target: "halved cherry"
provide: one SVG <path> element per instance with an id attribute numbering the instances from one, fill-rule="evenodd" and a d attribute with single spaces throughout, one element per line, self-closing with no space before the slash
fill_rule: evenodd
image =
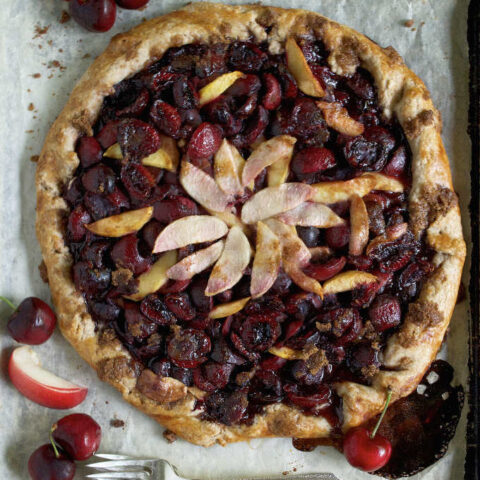
<path id="1" fill-rule="evenodd" d="M 333 258 L 324 263 L 310 263 L 303 269 L 306 274 L 315 279 L 319 281 L 325 281 L 334 276 L 338 273 L 342 271 L 345 266 L 346 262 L 346 258 L 343 256 L 337 258 Z"/>
<path id="2" fill-rule="evenodd" d="M 177 331 L 169 340 L 167 346 L 167 350 L 169 357 L 175 365 L 184 368 L 193 368 L 206 361 L 207 359 L 207 355 L 211 349 L 211 343 L 210 339 L 206 334 L 199 330 L 191 329 Z"/>

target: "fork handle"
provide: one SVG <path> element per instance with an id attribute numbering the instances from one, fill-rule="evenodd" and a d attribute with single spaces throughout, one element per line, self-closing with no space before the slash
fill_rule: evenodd
<path id="1" fill-rule="evenodd" d="M 240 477 L 235 480 L 289 480 L 287 479 L 294 480 L 339 480 L 333 474 L 327 473 L 318 473 L 296 474 L 293 474 L 286 475 L 281 475 L 261 477 Z"/>

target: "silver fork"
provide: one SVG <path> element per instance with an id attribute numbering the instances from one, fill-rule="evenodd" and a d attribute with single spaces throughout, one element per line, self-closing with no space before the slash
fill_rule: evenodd
<path id="1" fill-rule="evenodd" d="M 93 458 L 99 461 L 85 465 L 86 468 L 91 469 L 94 473 L 86 474 L 84 478 L 94 480 L 186 480 L 184 476 L 179 475 L 177 467 L 162 459 L 135 458 L 127 456 L 111 454 L 96 454 Z M 327 473 L 311 473 L 309 474 L 294 474 L 286 476 L 282 475 L 259 477 L 236 477 L 235 480 L 284 480 L 287 478 L 293 480 L 339 480 L 333 474 Z"/>

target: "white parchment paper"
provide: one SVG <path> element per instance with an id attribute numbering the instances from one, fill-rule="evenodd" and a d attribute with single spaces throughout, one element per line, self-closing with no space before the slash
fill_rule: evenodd
<path id="1" fill-rule="evenodd" d="M 66 101 L 73 86 L 95 57 L 102 52 L 114 34 L 127 30 L 145 18 L 150 18 L 182 6 L 185 2 L 170 0 L 152 0 L 145 11 L 119 11 L 115 27 L 107 33 L 95 34 L 84 31 L 72 20 L 63 24 L 59 22 L 62 10 L 69 6 L 64 0 L 0 0 L 0 23 L 0 293 L 19 303 L 24 296 L 35 295 L 50 301 L 48 286 L 41 282 L 37 268 L 42 258 L 34 234 L 35 203 L 34 165 L 29 158 L 39 153 L 47 131 Z M 272 0 L 263 3 L 288 7 L 300 7 L 314 10 L 361 31 L 383 46 L 393 45 L 414 71 L 425 81 L 444 120 L 443 134 L 463 212 L 465 236 L 469 245 L 468 211 L 470 176 L 470 143 L 466 132 L 468 103 L 468 61 L 466 39 L 467 0 L 380 0 L 374 1 L 344 0 Z M 350 467 L 340 453 L 331 448 L 318 448 L 312 453 L 299 452 L 293 448 L 289 439 L 260 440 L 223 447 L 201 448 L 179 440 L 170 445 L 163 439 L 161 426 L 124 402 L 118 392 L 100 381 L 57 331 L 46 344 L 35 348 L 45 366 L 71 381 L 89 386 L 89 397 L 74 411 L 90 413 L 101 425 L 103 430 L 102 451 L 166 458 L 177 466 L 185 477 L 207 479 L 231 479 L 264 474 L 325 471 L 334 473 L 340 480 L 369 479 L 373 477 Z M 0 381 L 0 480 L 28 479 L 27 460 L 33 450 L 47 441 L 50 425 L 66 413 L 40 407 L 21 396 L 8 381 L 7 360 L 14 343 L 4 329 L 9 308 L 0 304 L 0 346 L 2 365 Z M 455 367 L 457 383 L 467 384 L 467 301 L 457 306 L 448 337 L 448 342 L 442 353 Z M 458 480 L 463 478 L 466 408 L 448 453 L 441 461 L 416 477 L 427 480 Z M 115 428 L 110 425 L 111 418 L 125 421 L 124 428 Z M 468 282 L 468 263 L 464 275 L 464 282 Z M 411 18 L 414 22 L 411 27 L 404 26 Z"/>

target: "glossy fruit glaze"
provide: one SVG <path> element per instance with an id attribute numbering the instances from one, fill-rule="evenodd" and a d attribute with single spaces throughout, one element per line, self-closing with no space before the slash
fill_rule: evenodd
<path id="1" fill-rule="evenodd" d="M 348 255 L 350 233 L 348 201 L 329 205 L 347 224 L 332 228 L 297 227 L 298 235 L 307 247 L 328 246 L 332 251 L 331 257 L 308 264 L 305 273 L 322 282 L 345 270 L 373 272 L 379 280 L 345 293 L 326 295 L 324 299 L 298 288 L 283 270 L 265 296 L 249 302 L 242 311 L 225 319 L 211 320 L 208 315 L 213 306 L 248 296 L 250 267 L 235 287 L 210 298 L 204 294 L 210 269 L 186 281 L 172 281 L 137 303 L 124 298 L 137 290 L 135 277 L 149 269 L 157 257 L 151 253 L 155 240 L 166 224 L 184 216 L 208 213 L 181 188 L 177 173 L 142 165 L 141 159 L 157 151 L 163 134 L 176 140 L 182 156 L 187 154 L 191 163 L 213 176 L 212 158 L 225 137 L 247 158 L 257 141 L 286 133 L 297 139 L 287 181 L 311 183 L 348 180 L 366 172 L 379 172 L 403 181 L 404 193 L 373 191 L 363 197 L 368 214 L 370 239 L 387 233 L 408 220 L 407 198 L 410 181 L 411 150 L 397 121 L 383 118 L 371 75 L 360 67 L 350 78 L 334 74 L 326 63 L 328 54 L 320 41 L 298 41 L 310 68 L 326 92 L 323 101 L 340 103 L 364 128 L 363 135 L 347 136 L 328 126 L 314 99 L 301 93 L 287 67 L 284 55 L 269 55 L 266 45 L 243 42 L 210 45 L 194 44 L 169 49 L 162 59 L 115 86 L 115 93 L 105 99 L 94 128 L 94 136 L 79 138 L 76 149 L 81 162 L 74 178 L 65 188 L 64 197 L 72 210 L 67 222 L 68 244 L 74 259 L 73 276 L 77 288 L 84 294 L 88 309 L 100 330 L 112 329 L 137 362 L 161 376 L 169 376 L 208 392 L 204 400 L 197 403 L 203 417 L 226 424 L 249 423 L 266 405 L 281 402 L 297 407 L 307 414 L 324 416 L 336 427 L 339 423 L 340 400 L 331 387 L 334 382 L 347 379 L 366 384 L 382 366 L 382 350 L 388 337 L 400 327 L 409 303 L 417 297 L 423 281 L 433 270 L 430 251 L 408 231 L 395 240 L 381 243 L 360 256 Z M 154 206 L 154 217 L 139 232 L 117 239 L 94 236 L 83 225 L 112 215 L 147 206 Z M 199 108 L 199 90 L 221 74 L 236 70 L 246 74 L 214 100 Z M 268 353 L 271 346 L 315 351 L 321 359 L 321 367 L 315 368 L 306 360 L 288 360 Z M 256 178 L 253 192 L 248 189 L 233 202 L 237 208 L 266 185 L 266 169 Z M 106 149 L 118 142 L 124 161 L 102 157 Z M 179 250 L 179 259 L 207 245 L 187 245 Z M 132 273 L 118 281 L 118 268 L 127 269 Z"/>

